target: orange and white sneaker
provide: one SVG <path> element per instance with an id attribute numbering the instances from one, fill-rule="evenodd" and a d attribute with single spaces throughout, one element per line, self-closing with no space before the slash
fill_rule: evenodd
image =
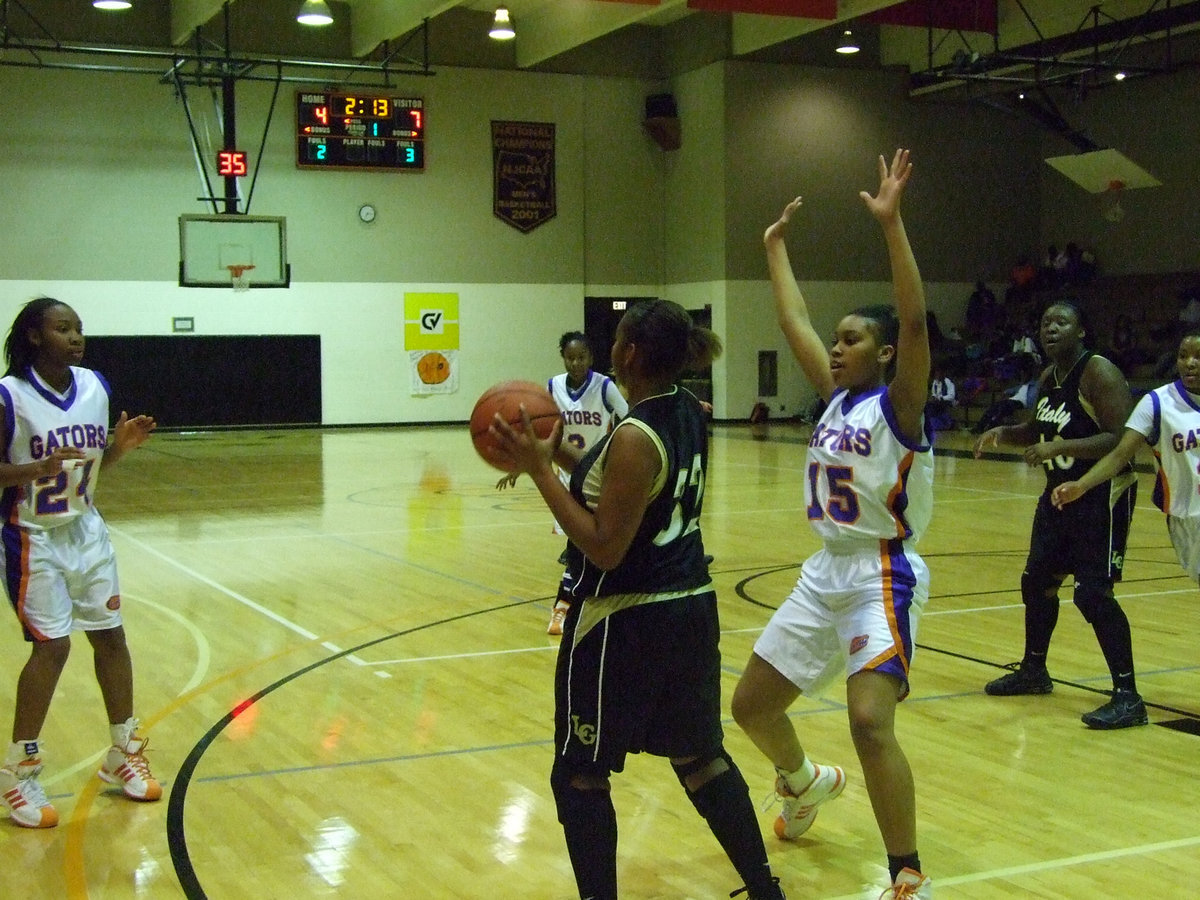
<path id="1" fill-rule="evenodd" d="M 783 809 L 774 824 L 774 831 L 777 837 L 784 840 L 793 840 L 804 834 L 814 822 L 820 805 L 839 796 L 844 789 L 846 781 L 844 771 L 840 767 L 814 764 L 815 776 L 808 786 L 798 793 L 793 792 L 783 775 L 777 777 L 775 788 L 776 796 L 783 800 Z"/>
<path id="2" fill-rule="evenodd" d="M 131 719 L 123 726 L 125 738 L 110 747 L 98 775 L 103 781 L 120 786 L 126 796 L 139 801 L 156 801 L 162 797 L 162 789 L 151 773 L 144 753 L 149 741 L 135 734 L 139 722 L 135 719 Z"/>
<path id="3" fill-rule="evenodd" d="M 28 757 L 18 763 L 0 767 L 0 792 L 8 811 L 9 817 L 20 826 L 30 828 L 49 828 L 58 825 L 58 814 L 47 798 L 38 778 L 43 766 L 40 757 Z"/>
<path id="4" fill-rule="evenodd" d="M 905 867 L 897 876 L 893 885 L 884 891 L 880 896 L 879 900 L 932 900 L 932 879 L 910 868 Z"/>
<path id="5" fill-rule="evenodd" d="M 569 604 L 557 603 L 552 611 L 547 631 L 547 635 L 560 636 L 563 634 L 563 629 L 566 615 L 569 608 Z"/>

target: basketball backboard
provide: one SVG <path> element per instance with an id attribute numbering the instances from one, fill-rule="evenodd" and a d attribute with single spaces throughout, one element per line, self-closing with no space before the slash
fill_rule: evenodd
<path id="1" fill-rule="evenodd" d="M 179 284 L 183 287 L 233 287 L 233 273 L 239 270 L 247 288 L 288 287 L 290 283 L 290 267 L 287 263 L 285 218 L 267 216 L 182 214 L 180 218 L 180 257 Z"/>
<path id="2" fill-rule="evenodd" d="M 1094 151 L 1048 158 L 1044 161 L 1091 193 L 1101 193 L 1115 189 L 1128 189 L 1159 186 L 1160 181 L 1115 149 L 1103 149 Z"/>

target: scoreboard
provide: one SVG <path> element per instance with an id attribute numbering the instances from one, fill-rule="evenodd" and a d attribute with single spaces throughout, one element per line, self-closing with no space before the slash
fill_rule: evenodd
<path id="1" fill-rule="evenodd" d="M 301 168 L 367 170 L 424 170 L 424 107 L 422 98 L 301 91 L 296 94 L 297 167 Z"/>

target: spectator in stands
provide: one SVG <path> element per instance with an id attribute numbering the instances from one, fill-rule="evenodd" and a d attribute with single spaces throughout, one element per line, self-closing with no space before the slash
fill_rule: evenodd
<path id="1" fill-rule="evenodd" d="M 1154 374 L 1158 378 L 1168 377 L 1174 369 L 1177 355 L 1177 346 L 1184 336 L 1195 330 L 1200 330 L 1200 289 L 1188 288 L 1179 292 L 1178 298 L 1180 306 L 1175 325 L 1174 333 L 1170 341 L 1171 346 L 1159 357 Z"/>
<path id="2" fill-rule="evenodd" d="M 1002 310 L 994 294 L 981 278 L 975 283 L 975 287 L 968 300 L 965 315 L 965 338 L 972 343 L 982 342 L 988 344 L 999 327 L 1002 315 Z"/>
<path id="3" fill-rule="evenodd" d="M 979 421 L 971 430 L 976 434 L 982 434 L 991 428 L 1009 423 L 1015 416 L 1025 410 L 1032 409 L 1036 397 L 1041 365 L 1039 360 L 1028 356 L 1023 364 L 1023 375 L 1027 380 L 1007 392 L 1004 397 L 989 406 L 983 413 Z"/>
<path id="4" fill-rule="evenodd" d="M 1074 242 L 1069 242 L 1065 249 L 1065 262 L 1063 272 L 1063 283 L 1072 285 L 1085 284 L 1091 281 L 1095 274 L 1095 257 L 1091 252 L 1084 249 Z"/>
<path id="5" fill-rule="evenodd" d="M 1006 305 L 1018 305 L 1028 299 L 1032 294 L 1037 272 L 1028 254 L 1021 254 L 1010 271 L 1010 281 L 1008 290 L 1006 294 Z"/>
<path id="6" fill-rule="evenodd" d="M 1114 321 L 1109 357 L 1129 379 L 1137 367 L 1154 361 L 1154 356 L 1141 346 L 1131 319 L 1127 314 L 1122 313 L 1117 315 Z"/>
<path id="7" fill-rule="evenodd" d="M 993 367 L 993 375 L 1004 383 L 1022 378 L 1029 364 L 1033 365 L 1035 371 L 1040 369 L 1042 360 L 1031 327 L 1018 325 L 1009 328 L 1008 335 L 1010 342 L 1004 355 L 996 360 Z"/>
<path id="8" fill-rule="evenodd" d="M 956 390 L 954 382 L 948 375 L 943 364 L 937 363 L 934 367 L 930 395 L 925 407 L 925 418 L 929 428 L 933 430 L 947 430 L 954 426 L 953 409 L 956 405 Z"/>

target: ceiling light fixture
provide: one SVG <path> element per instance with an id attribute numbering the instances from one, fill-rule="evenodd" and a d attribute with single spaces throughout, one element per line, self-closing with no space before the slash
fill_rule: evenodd
<path id="1" fill-rule="evenodd" d="M 334 20 L 330 9 L 325 0 L 304 0 L 296 18 L 297 22 L 309 26 L 326 26 L 332 24 Z"/>
<path id="2" fill-rule="evenodd" d="M 515 31 L 510 16 L 509 12 L 506 7 L 498 7 L 495 11 L 493 24 L 489 32 L 489 36 L 493 39 L 498 40 L 509 40 L 515 38 Z"/>
<path id="3" fill-rule="evenodd" d="M 845 29 L 842 37 L 836 49 L 837 54 L 850 55 L 859 52 L 860 48 L 850 29 Z"/>
<path id="4" fill-rule="evenodd" d="M 93 0 L 92 4 L 95 8 L 108 11 L 112 11 L 128 9 L 132 6 L 131 0 Z"/>

